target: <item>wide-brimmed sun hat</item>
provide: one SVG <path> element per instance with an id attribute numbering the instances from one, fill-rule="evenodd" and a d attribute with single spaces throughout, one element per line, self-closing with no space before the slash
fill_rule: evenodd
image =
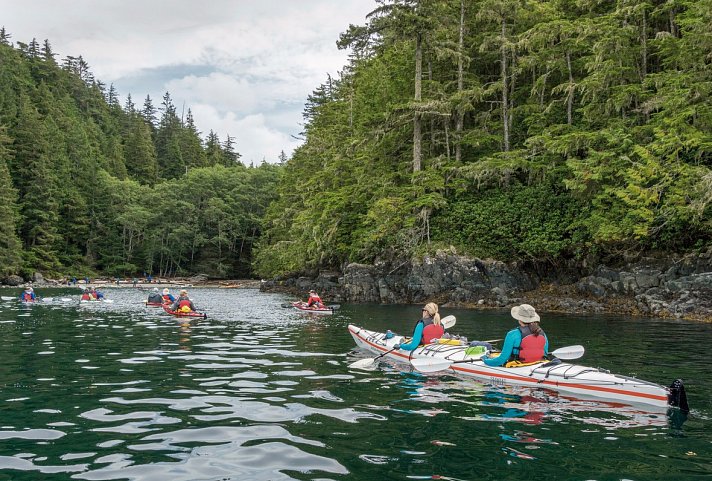
<path id="1" fill-rule="evenodd" d="M 170 292 L 168 288 L 164 288 L 162 292 L 163 292 L 164 295 L 166 295 L 170 293 Z"/>
<path id="2" fill-rule="evenodd" d="M 532 306 L 528 304 L 521 304 L 523 305 L 516 306 L 511 309 L 511 314 L 513 318 L 527 324 L 534 322 L 540 322 L 540 317 Z"/>
<path id="3" fill-rule="evenodd" d="M 182 296 L 186 295 L 186 297 L 188 293 L 187 290 L 181 290 L 180 293 L 181 297 Z"/>

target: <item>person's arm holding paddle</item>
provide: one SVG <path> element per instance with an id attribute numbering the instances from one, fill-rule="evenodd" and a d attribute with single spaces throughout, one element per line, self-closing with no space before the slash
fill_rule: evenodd
<path id="1" fill-rule="evenodd" d="M 505 338 L 500 354 L 496 357 L 490 357 L 484 356 L 482 359 L 485 364 L 489 366 L 501 366 L 507 362 L 512 354 L 513 348 L 521 343 L 521 335 L 518 329 L 515 329 L 508 332 Z"/>

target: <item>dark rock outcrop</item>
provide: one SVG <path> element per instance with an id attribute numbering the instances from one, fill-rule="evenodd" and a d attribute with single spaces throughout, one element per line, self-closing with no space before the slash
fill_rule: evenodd
<path id="1" fill-rule="evenodd" d="M 433 301 L 453 306 L 505 307 L 523 302 L 534 304 L 540 309 L 570 312 L 609 312 L 670 317 L 712 319 L 712 250 L 674 259 L 646 259 L 621 267 L 598 266 L 594 268 L 574 264 L 558 265 L 528 263 L 505 263 L 500 261 L 475 259 L 457 255 L 452 251 L 440 251 L 435 255 L 394 265 L 382 264 L 370 265 L 353 263 L 346 266 L 343 273 L 323 272 L 314 277 L 304 277 L 267 281 L 262 284 L 262 290 L 286 290 L 303 297 L 313 287 L 323 298 L 337 302 L 414 303 Z"/>

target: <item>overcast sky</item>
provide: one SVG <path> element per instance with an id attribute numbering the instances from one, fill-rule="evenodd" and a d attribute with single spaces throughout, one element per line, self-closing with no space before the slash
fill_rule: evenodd
<path id="1" fill-rule="evenodd" d="M 236 139 L 236 148 L 245 163 L 266 161 L 275 162 L 282 149 L 289 155 L 301 141 L 292 138 L 301 132 L 301 114 L 307 96 L 330 75 L 335 75 L 346 64 L 348 52 L 337 50 L 335 42 L 350 23 L 363 25 L 367 13 L 375 8 L 375 0 L 15 0 L 0 0 L 0 23 L 12 36 L 11 41 L 49 40 L 59 58 L 82 55 L 98 80 L 114 85 L 123 100 L 129 92 L 139 108 L 148 93 L 157 108 L 165 91 L 170 92 L 179 114 L 184 106 L 192 110 L 197 127 L 206 135 L 212 128 L 224 141 L 228 133 Z"/>

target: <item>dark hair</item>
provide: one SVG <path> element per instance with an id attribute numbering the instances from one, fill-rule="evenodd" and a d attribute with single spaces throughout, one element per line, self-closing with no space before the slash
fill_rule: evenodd
<path id="1" fill-rule="evenodd" d="M 532 322 L 527 324 L 528 325 L 531 332 L 534 336 L 538 336 L 542 331 L 541 326 L 540 328 L 539 322 Z"/>

